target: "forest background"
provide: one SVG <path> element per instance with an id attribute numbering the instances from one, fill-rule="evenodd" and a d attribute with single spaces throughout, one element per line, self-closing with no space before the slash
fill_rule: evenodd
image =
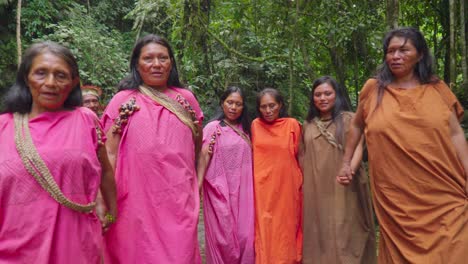
<path id="1" fill-rule="evenodd" d="M 331 75 L 348 90 L 351 103 L 355 107 L 359 91 L 367 79 L 372 76 L 383 58 L 381 41 L 387 30 L 400 26 L 412 26 L 420 29 L 425 36 L 435 58 L 437 75 L 449 85 L 466 109 L 468 105 L 468 61 L 467 56 L 468 24 L 466 19 L 468 7 L 466 0 L 374 0 L 370 1 L 352 0 L 321 1 L 317 0 L 149 0 L 0 0 L 0 98 L 13 83 L 18 63 L 22 53 L 31 43 L 42 40 L 51 40 L 61 43 L 70 48 L 79 61 L 82 84 L 93 84 L 102 87 L 104 92 L 103 104 L 107 102 L 116 92 L 116 84 L 127 74 L 130 54 L 136 39 L 149 33 L 158 34 L 168 39 L 175 50 L 178 69 L 183 83 L 195 92 L 208 119 L 212 116 L 219 103 L 219 96 L 228 86 L 233 85 L 243 88 L 248 96 L 247 104 L 251 114 L 255 115 L 255 94 L 267 86 L 279 89 L 286 98 L 290 115 L 302 120 L 307 112 L 312 81 L 323 75 Z M 466 113 L 464 128 L 468 128 L 468 113 Z"/>

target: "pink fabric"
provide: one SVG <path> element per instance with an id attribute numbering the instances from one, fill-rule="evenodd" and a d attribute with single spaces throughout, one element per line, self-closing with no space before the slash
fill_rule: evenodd
<path id="1" fill-rule="evenodd" d="M 118 194 L 118 219 L 105 236 L 106 252 L 105 262 L 114 264 L 125 263 L 200 263 L 200 259 L 197 236 L 197 228 L 199 207 L 198 186 L 196 179 L 194 145 L 191 130 L 169 111 L 149 98 L 134 90 L 128 90 L 117 93 L 107 107 L 103 115 L 105 131 L 109 130 L 118 114 L 119 106 L 134 97 L 140 109 L 129 118 L 129 122 L 124 128 L 118 151 L 115 174 Z M 200 108 L 191 91 L 178 88 L 172 88 L 165 93 L 173 99 L 179 93 L 191 104 L 201 122 L 203 116 Z"/>
<path id="2" fill-rule="evenodd" d="M 215 263 L 220 264 L 227 263 L 246 264 L 255 262 L 254 247 L 254 209 L 252 163 L 252 151 L 249 145 L 229 126 L 221 126 L 218 121 L 213 121 L 204 128 L 204 135 L 203 146 L 208 145 L 213 133 L 220 132 L 216 138 L 213 155 L 206 173 L 203 185 L 203 202 L 206 244 L 206 259 L 208 264 Z M 242 131 L 241 126 L 236 127 Z"/>
<path id="3" fill-rule="evenodd" d="M 26 170 L 17 152 L 14 142 L 14 126 L 12 114 L 2 114 L 0 118 L 0 263 L 80 263 L 99 263 L 100 259 L 101 237 L 101 230 L 99 222 L 94 214 L 85 214 L 74 211 L 59 204 L 46 192 Z M 86 108 L 78 108 L 72 111 L 48 112 L 43 113 L 29 121 L 33 142 L 65 196 L 73 201 L 81 203 L 88 203 L 94 200 L 100 183 L 101 168 L 97 156 L 97 137 L 95 128 L 97 117 L 92 111 Z"/>

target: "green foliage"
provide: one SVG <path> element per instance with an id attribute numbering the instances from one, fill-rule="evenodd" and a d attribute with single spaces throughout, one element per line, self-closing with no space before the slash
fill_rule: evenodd
<path id="1" fill-rule="evenodd" d="M 0 54 L 3 54 L 0 57 L 0 94 L 3 94 L 9 86 L 13 84 L 16 74 L 17 65 L 16 62 L 17 59 L 16 54 L 16 42 L 14 38 L 4 40 L 0 39 Z"/>
<path id="2" fill-rule="evenodd" d="M 231 84 L 244 88 L 248 99 L 247 106 L 254 111 L 256 93 L 267 86 L 279 89 L 291 105 L 290 113 L 300 119 L 305 116 L 308 108 L 311 85 L 314 79 L 324 75 L 331 75 L 347 88 L 352 103 L 355 107 L 359 91 L 366 80 L 373 75 L 376 68 L 382 61 L 381 42 L 386 30 L 385 19 L 385 1 L 338 0 L 334 1 L 312 0 L 281 1 L 277 0 L 239 0 L 235 1 L 217 0 L 108 0 L 93 1 L 61 0 L 54 1 L 28 0 L 23 3 L 22 35 L 25 48 L 36 39 L 48 39 L 57 41 L 71 48 L 79 60 L 82 83 L 92 83 L 103 87 L 108 99 L 114 91 L 115 86 L 128 70 L 128 58 L 135 40 L 144 34 L 153 33 L 166 37 L 174 47 L 178 67 L 182 81 L 195 92 L 208 119 L 217 107 L 219 95 Z M 400 0 L 400 25 L 419 27 L 425 35 L 437 61 L 439 76 L 444 77 L 448 33 L 444 24 L 448 15 L 445 0 L 433 0 L 424 2 L 413 0 Z M 11 84 L 16 67 L 15 32 L 15 1 L 0 1 L 0 87 Z M 460 74 L 453 87 L 463 104 L 468 105 L 468 95 L 462 87 L 463 80 Z M 461 61 L 461 54 L 456 58 Z"/>
<path id="3" fill-rule="evenodd" d="M 42 38 L 43 36 L 52 32 L 49 25 L 56 23 L 66 18 L 65 14 L 67 14 L 62 10 L 66 9 L 72 5 L 74 1 L 70 0 L 42 1 L 44 0 L 32 0 L 28 1 L 23 1 L 24 3 L 21 16 L 22 24 L 23 35 L 26 39 L 28 41 L 39 38 Z"/>
<path id="4" fill-rule="evenodd" d="M 127 71 L 128 56 L 129 51 L 123 49 L 125 41 L 123 34 L 115 30 L 110 30 L 105 26 L 96 22 L 94 18 L 86 13 L 86 9 L 80 5 L 74 4 L 67 12 L 67 19 L 58 24 L 54 24 L 49 26 L 53 33 L 45 36 L 43 39 L 51 40 L 61 43 L 70 48 L 78 60 L 80 68 L 80 76 L 83 84 L 91 84 L 101 86 L 108 100 L 113 95 L 115 86 L 125 75 Z"/>

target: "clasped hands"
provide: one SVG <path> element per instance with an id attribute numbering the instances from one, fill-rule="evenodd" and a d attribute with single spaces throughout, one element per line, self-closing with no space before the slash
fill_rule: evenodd
<path id="1" fill-rule="evenodd" d="M 346 186 L 350 184 L 352 180 L 355 173 L 351 168 L 351 166 L 349 162 L 343 162 L 342 166 L 336 177 L 336 181 L 341 184 Z"/>

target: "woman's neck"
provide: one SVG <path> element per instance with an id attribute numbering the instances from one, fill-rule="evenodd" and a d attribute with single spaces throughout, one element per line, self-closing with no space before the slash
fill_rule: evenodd
<path id="1" fill-rule="evenodd" d="M 156 90 L 163 93 L 169 89 L 167 85 L 163 86 L 152 86 L 145 84 L 148 88 Z"/>
<path id="2" fill-rule="evenodd" d="M 330 113 L 321 113 L 319 118 L 320 118 L 321 121 L 329 121 L 333 119 L 332 114 Z"/>
<path id="3" fill-rule="evenodd" d="M 391 83 L 391 85 L 396 87 L 397 88 L 409 89 L 414 88 L 420 85 L 420 82 L 418 78 L 414 74 L 407 75 L 407 76 L 395 78 Z"/>
<path id="4" fill-rule="evenodd" d="M 228 124 L 232 126 L 236 126 L 239 122 L 235 121 L 231 121 L 225 118 L 224 117 L 223 121 Z"/>

